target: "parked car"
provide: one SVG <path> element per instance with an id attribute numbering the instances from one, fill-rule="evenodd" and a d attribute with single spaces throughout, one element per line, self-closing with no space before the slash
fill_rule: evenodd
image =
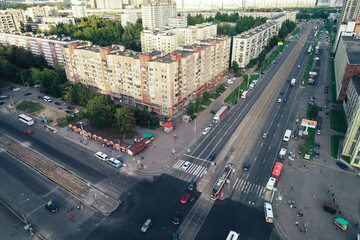
<path id="1" fill-rule="evenodd" d="M 319 150 L 320 148 L 320 143 L 315 143 L 315 149 Z"/>
<path id="2" fill-rule="evenodd" d="M 185 202 L 186 204 L 190 196 L 188 193 L 184 193 L 184 194 L 181 199 L 181 203 L 185 204 Z"/>
<path id="3" fill-rule="evenodd" d="M 237 100 L 235 100 L 231 103 L 234 105 L 237 104 Z"/>
<path id="4" fill-rule="evenodd" d="M 319 155 L 319 151 L 315 151 L 314 153 L 314 157 L 317 158 L 318 158 L 320 154 Z"/>
<path id="5" fill-rule="evenodd" d="M 62 104 L 60 102 L 56 102 L 53 104 L 60 106 Z"/>
<path id="6" fill-rule="evenodd" d="M 152 225 L 152 220 L 151 219 L 147 219 L 145 223 L 143 225 L 141 229 L 142 232 L 147 232 Z"/>
<path id="7" fill-rule="evenodd" d="M 117 168 L 120 168 L 122 165 L 122 163 L 120 159 L 114 158 L 112 157 L 108 159 L 107 162 L 108 163 L 113 166 Z"/>
<path id="8" fill-rule="evenodd" d="M 24 94 L 24 96 L 28 96 L 33 94 L 30 92 L 28 92 Z"/>
<path id="9" fill-rule="evenodd" d="M 10 97 L 7 95 L 1 95 L 0 98 L 0 100 L 5 100 L 6 99 Z"/>
<path id="10" fill-rule="evenodd" d="M 52 99 L 48 96 L 44 96 L 43 99 L 44 101 L 48 102 L 52 102 Z"/>
<path id="11" fill-rule="evenodd" d="M 59 209 L 51 200 L 49 201 L 45 204 L 45 208 L 52 212 L 52 213 L 56 213 Z"/>
<path id="12" fill-rule="evenodd" d="M 6 102 L 1 101 L 0 100 L 0 105 L 6 104 L 4 103 Z"/>
<path id="13" fill-rule="evenodd" d="M 36 98 L 43 100 L 43 96 L 39 96 Z"/>
<path id="14" fill-rule="evenodd" d="M 210 113 L 212 114 L 216 114 L 218 112 L 215 110 L 211 110 Z"/>
<path id="15" fill-rule="evenodd" d="M 346 164 L 340 161 L 337 161 L 336 164 L 343 169 L 346 170 L 349 168 Z"/>

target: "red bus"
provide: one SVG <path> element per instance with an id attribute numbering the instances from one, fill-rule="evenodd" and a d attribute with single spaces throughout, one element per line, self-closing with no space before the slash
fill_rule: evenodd
<path id="1" fill-rule="evenodd" d="M 277 182 L 279 179 L 280 175 L 283 165 L 283 163 L 277 162 L 276 161 L 275 166 L 273 170 L 271 178 L 272 177 L 276 179 Z"/>

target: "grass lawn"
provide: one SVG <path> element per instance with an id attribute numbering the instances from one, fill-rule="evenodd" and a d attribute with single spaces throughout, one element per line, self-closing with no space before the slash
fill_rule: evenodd
<path id="1" fill-rule="evenodd" d="M 213 99 L 217 99 L 220 95 L 220 93 L 216 92 L 212 94 L 211 97 Z"/>
<path id="2" fill-rule="evenodd" d="M 20 111 L 23 111 L 30 114 L 36 114 L 40 112 L 44 108 L 40 103 L 27 100 L 24 100 L 17 104 L 16 105 L 16 109 Z"/>
<path id="3" fill-rule="evenodd" d="M 216 91 L 218 93 L 222 93 L 226 91 L 226 89 L 223 83 Z"/>
<path id="4" fill-rule="evenodd" d="M 336 135 L 332 135 L 331 138 L 331 156 L 336 159 L 337 159 L 338 155 L 339 141 L 344 137 L 342 136 Z"/>
<path id="5" fill-rule="evenodd" d="M 201 103 L 204 105 L 209 106 L 212 102 L 210 99 Z"/>
<path id="6" fill-rule="evenodd" d="M 335 62 L 331 61 L 331 82 L 332 80 L 331 86 L 332 98 L 332 102 L 335 103 L 337 102 L 336 97 L 337 93 L 336 95 L 336 81 L 335 76 L 334 63 Z"/>
<path id="7" fill-rule="evenodd" d="M 300 30 L 300 28 L 297 28 L 291 35 L 291 36 L 295 36 Z"/>
<path id="8" fill-rule="evenodd" d="M 225 100 L 225 102 L 230 104 L 231 103 L 235 100 L 237 100 L 239 99 L 238 96 L 241 97 L 241 93 L 242 91 L 246 91 L 248 88 L 248 83 L 247 81 L 243 81 L 240 85 L 240 95 L 239 92 L 239 86 L 235 89 L 233 91 Z M 249 84 L 254 80 L 255 80 L 259 78 L 259 74 L 253 74 L 255 75 L 251 75 L 249 80 Z"/>
<path id="9" fill-rule="evenodd" d="M 330 113 L 330 126 L 332 130 L 341 132 L 346 133 L 347 128 L 347 124 L 344 112 L 343 110 L 331 110 Z"/>
<path id="10" fill-rule="evenodd" d="M 308 135 L 303 135 L 304 144 L 301 149 L 302 155 L 303 158 L 306 155 L 304 154 L 309 154 L 311 155 L 310 159 L 312 162 L 314 149 L 315 141 L 315 135 L 316 129 L 310 128 L 308 130 Z"/>

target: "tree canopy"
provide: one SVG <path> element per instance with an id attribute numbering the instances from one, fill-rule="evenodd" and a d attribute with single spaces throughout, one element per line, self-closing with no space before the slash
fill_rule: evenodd
<path id="1" fill-rule="evenodd" d="M 69 84 L 65 89 L 64 97 L 66 101 L 67 102 L 85 107 L 90 100 L 94 97 L 94 93 L 84 85 L 80 83 L 77 83 L 73 84 Z"/>
<path id="2" fill-rule="evenodd" d="M 86 106 L 87 112 L 87 116 L 92 124 L 93 124 L 97 127 L 104 126 L 108 126 L 112 124 L 113 122 L 113 118 L 115 110 L 115 106 L 114 105 L 107 96 L 103 95 L 100 95 L 95 97 L 88 102 Z"/>
<path id="3" fill-rule="evenodd" d="M 120 132 L 125 134 L 126 133 L 132 131 L 135 125 L 135 119 L 134 114 L 129 107 L 121 107 L 123 108 L 118 108 L 116 109 L 114 125 L 115 129 L 116 129 Z"/>

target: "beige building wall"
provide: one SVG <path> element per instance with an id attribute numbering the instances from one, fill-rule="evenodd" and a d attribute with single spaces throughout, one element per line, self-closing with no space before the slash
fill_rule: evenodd
<path id="1" fill-rule="evenodd" d="M 171 2 L 171 0 L 163 0 L 165 1 L 158 0 L 152 1 L 148 0 L 144 0 L 141 7 L 142 9 L 142 18 L 144 30 L 145 29 L 151 30 L 157 28 L 162 28 L 169 25 L 169 20 L 170 18 L 174 18 L 176 15 L 176 6 L 175 2 Z"/>
<path id="2" fill-rule="evenodd" d="M 342 155 L 350 157 L 350 164 L 357 167 L 360 167 L 360 107 L 360 80 L 358 77 L 354 77 L 350 80 L 347 92 L 347 96 L 348 100 L 344 107 L 347 120 L 348 124 L 348 128 L 344 138 Z"/>
<path id="3" fill-rule="evenodd" d="M 21 29 L 21 23 L 26 23 L 25 14 L 23 10 L 13 9 L 8 9 L 6 10 L 0 10 L 0 30 L 1 32 L 5 32 L 20 31 Z"/>
<path id="4" fill-rule="evenodd" d="M 162 51 L 166 54 L 175 51 L 177 46 L 178 46 L 178 38 L 176 35 L 169 32 L 155 32 L 155 33 L 148 30 L 145 30 L 141 32 L 141 42 L 142 52 Z"/>
<path id="5" fill-rule="evenodd" d="M 193 46 L 188 46 L 181 50 L 177 50 L 169 54 L 165 55 L 159 52 L 145 53 L 139 53 L 125 49 L 121 46 L 115 45 L 103 48 L 86 43 L 71 44 L 63 47 L 66 74 L 69 82 L 81 82 L 97 93 L 109 95 L 116 100 L 139 107 L 146 107 L 149 111 L 153 111 L 170 116 L 183 107 L 200 92 L 216 83 L 216 81 L 228 71 L 228 59 L 231 40 L 227 37 L 202 41 Z"/>
<path id="6" fill-rule="evenodd" d="M 275 21 L 276 20 L 269 21 L 264 24 L 243 33 L 238 35 L 234 36 L 233 41 L 232 53 L 231 62 L 236 61 L 240 67 L 244 68 L 249 64 L 251 60 L 257 57 L 266 46 L 269 42 L 272 37 L 278 34 L 281 27 L 282 22 L 286 20 L 286 18 L 279 18 Z"/>

